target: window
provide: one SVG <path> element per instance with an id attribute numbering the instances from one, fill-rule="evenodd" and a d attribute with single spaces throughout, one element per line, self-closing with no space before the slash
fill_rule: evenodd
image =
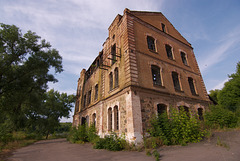
<path id="1" fill-rule="evenodd" d="M 179 80 L 178 73 L 174 72 L 172 72 L 172 77 L 175 90 L 180 91 L 181 91 L 180 84 Z"/>
<path id="2" fill-rule="evenodd" d="M 88 93 L 88 106 L 91 102 L 91 89 Z"/>
<path id="3" fill-rule="evenodd" d="M 158 85 L 162 86 L 161 77 L 160 72 L 160 68 L 158 66 L 152 65 L 151 66 L 152 75 L 153 83 L 154 85 Z"/>
<path id="4" fill-rule="evenodd" d="M 86 119 L 87 118 L 83 117 L 81 119 L 81 125 L 87 124 L 86 123 Z"/>
<path id="5" fill-rule="evenodd" d="M 81 90 L 81 86 L 78 86 L 77 92 L 77 96 L 80 96 Z"/>
<path id="6" fill-rule="evenodd" d="M 148 49 L 153 50 L 151 51 L 156 51 L 155 48 L 155 39 L 153 37 L 147 36 Z"/>
<path id="7" fill-rule="evenodd" d="M 89 126 L 89 116 L 86 116 L 86 125 Z"/>
<path id="8" fill-rule="evenodd" d="M 113 88 L 113 76 L 112 71 L 109 75 L 109 84 L 110 92 Z"/>
<path id="9" fill-rule="evenodd" d="M 99 99 L 98 98 L 98 84 L 96 84 L 95 87 L 95 100 Z"/>
<path id="10" fill-rule="evenodd" d="M 185 106 L 179 106 L 178 108 L 180 112 L 181 110 L 185 112 L 190 119 L 190 115 L 189 108 Z"/>
<path id="11" fill-rule="evenodd" d="M 157 111 L 159 115 L 160 115 L 166 112 L 167 110 L 167 106 L 164 104 L 157 104 Z"/>
<path id="12" fill-rule="evenodd" d="M 95 128 L 96 126 L 96 114 L 95 112 L 92 116 L 92 123 L 94 126 Z"/>
<path id="13" fill-rule="evenodd" d="M 172 47 L 168 45 L 165 45 L 166 51 L 168 58 L 173 60 Z"/>
<path id="14" fill-rule="evenodd" d="M 108 110 L 108 131 L 112 131 L 112 109 L 111 106 Z"/>
<path id="15" fill-rule="evenodd" d="M 181 55 L 182 61 L 184 65 L 188 65 L 186 55 L 184 52 L 181 52 Z"/>
<path id="16" fill-rule="evenodd" d="M 203 121 L 204 120 L 203 115 L 203 109 L 202 108 L 198 108 L 198 112 L 199 120 Z"/>
<path id="17" fill-rule="evenodd" d="M 114 130 L 119 130 L 119 117 L 118 114 L 119 116 L 118 106 L 115 106 L 114 109 Z"/>
<path id="18" fill-rule="evenodd" d="M 165 32 L 166 32 L 166 28 L 165 24 L 161 23 L 162 31 Z"/>
<path id="19" fill-rule="evenodd" d="M 83 106 L 84 108 L 86 105 L 86 95 L 84 95 Z"/>
<path id="20" fill-rule="evenodd" d="M 119 82 L 118 72 L 118 68 L 115 68 L 114 72 L 115 80 L 115 88 L 118 86 Z"/>
<path id="21" fill-rule="evenodd" d="M 112 59 L 111 57 L 112 62 L 112 66 L 116 61 L 116 44 L 114 44 L 111 49 L 111 50 Z"/>
<path id="22" fill-rule="evenodd" d="M 189 85 L 192 95 L 196 95 L 195 84 L 194 86 L 193 78 L 189 77 L 188 76 L 188 81 Z"/>

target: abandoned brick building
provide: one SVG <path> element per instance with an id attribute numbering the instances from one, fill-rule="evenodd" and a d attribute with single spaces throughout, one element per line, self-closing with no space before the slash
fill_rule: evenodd
<path id="1" fill-rule="evenodd" d="M 173 26 L 161 12 L 152 12 L 132 11 L 126 8 L 123 15 L 117 15 L 109 28 L 109 36 L 103 44 L 103 49 L 94 60 L 88 70 L 83 69 L 80 74 L 77 90 L 77 97 L 73 119 L 73 126 L 77 126 L 84 123 L 91 124 L 95 124 L 98 134 L 103 137 L 113 131 L 119 134 L 124 133 L 127 140 L 137 143 L 142 141 L 142 138 L 149 126 L 149 121 L 152 116 L 165 111 L 169 112 L 170 108 L 178 108 L 182 105 L 187 113 L 194 114 L 198 114 L 200 120 L 202 115 L 208 106 L 209 100 L 201 74 L 191 45 Z"/>

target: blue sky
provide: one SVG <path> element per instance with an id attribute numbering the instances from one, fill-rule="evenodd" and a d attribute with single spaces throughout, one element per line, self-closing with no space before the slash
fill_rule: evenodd
<path id="1" fill-rule="evenodd" d="M 63 59 L 64 72 L 55 76 L 60 81 L 55 84 L 49 84 L 50 88 L 70 94 L 75 94 L 80 71 L 84 68 L 88 68 L 94 59 L 102 49 L 102 45 L 108 36 L 108 28 L 111 23 L 117 14 L 123 14 L 123 10 L 128 7 L 130 10 L 151 11 L 162 12 L 181 34 L 191 43 L 208 92 L 213 89 L 221 89 L 223 85 L 228 79 L 228 75 L 235 72 L 237 62 L 240 61 L 240 0 L 40 0 L 36 1 L 30 0 L 0 0 L 0 22 L 2 23 L 19 26 L 23 33 L 29 30 L 36 32 L 40 36 L 50 42 L 52 46 L 58 50 Z M 64 119 L 61 121 L 72 121 L 72 118 L 68 119 Z"/>

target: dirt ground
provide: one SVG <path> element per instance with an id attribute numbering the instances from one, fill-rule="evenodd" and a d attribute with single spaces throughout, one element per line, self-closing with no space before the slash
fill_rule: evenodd
<path id="1" fill-rule="evenodd" d="M 93 149 L 90 144 L 79 145 L 81 144 L 72 144 L 66 141 L 66 139 L 56 139 L 54 140 L 46 140 L 37 142 L 29 146 L 17 150 L 6 160 L 11 161 L 69 161 L 67 160 L 76 161 L 154 161 L 156 158 L 147 156 L 145 151 L 141 152 L 130 152 L 128 151 L 112 152 L 105 150 L 101 150 Z M 174 146 L 162 147 L 158 149 L 160 156 L 160 160 L 165 161 L 240 161 L 240 130 L 233 130 L 235 131 L 221 132 L 215 132 L 213 137 L 209 140 L 205 140 L 199 143 L 195 143 L 184 146 Z"/>

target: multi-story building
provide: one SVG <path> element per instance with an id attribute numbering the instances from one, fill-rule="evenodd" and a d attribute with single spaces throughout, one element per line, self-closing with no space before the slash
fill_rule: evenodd
<path id="1" fill-rule="evenodd" d="M 103 44 L 103 49 L 92 63 L 88 70 L 82 69 L 78 82 L 77 93 L 77 98 L 73 120 L 73 126 L 85 123 L 89 124 L 93 123 L 96 127 L 99 135 L 103 136 L 113 131 L 119 134 L 124 133 L 129 141 L 137 142 L 141 142 L 142 138 L 149 126 L 149 120 L 155 115 L 164 111 L 170 112 L 170 108 L 178 108 L 182 105 L 187 113 L 192 114 L 197 114 L 201 120 L 204 112 L 207 108 L 210 101 L 209 100 L 201 74 L 191 45 L 173 26 L 161 12 L 152 12 L 132 11 L 125 9 L 123 15 L 117 15 L 113 22 L 109 27 L 109 36 Z"/>

